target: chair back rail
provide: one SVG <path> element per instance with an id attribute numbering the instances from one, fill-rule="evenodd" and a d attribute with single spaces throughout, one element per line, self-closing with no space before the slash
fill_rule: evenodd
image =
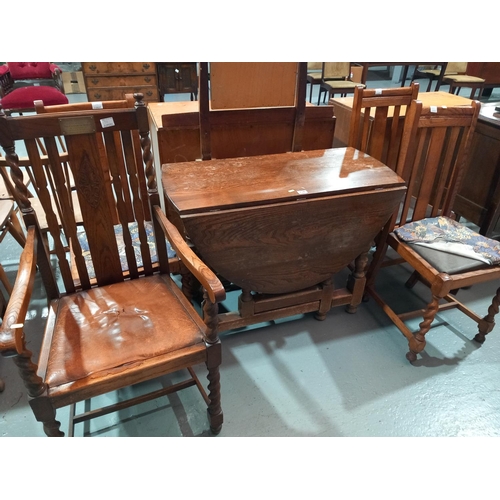
<path id="1" fill-rule="evenodd" d="M 453 205 L 462 179 L 466 152 L 470 145 L 481 105 L 475 100 L 470 106 L 442 107 L 422 106 L 422 103 L 417 101 L 410 111 L 410 122 L 417 122 L 412 132 L 403 137 L 401 148 L 406 148 L 405 161 L 399 163 L 396 171 L 407 181 L 408 187 L 400 220 L 406 222 L 439 215 L 452 216 Z"/>
<path id="2" fill-rule="evenodd" d="M 151 156 L 146 108 L 139 99 L 137 108 L 106 109 L 48 113 L 32 116 L 1 119 L 0 137 L 8 135 L 11 141 L 24 140 L 36 183 L 39 196 L 45 210 L 50 233 L 53 239 L 65 289 L 70 292 L 75 290 L 75 278 L 72 269 L 78 273 L 76 283 L 84 289 L 91 288 L 94 277 L 89 274 L 89 260 L 98 285 L 120 282 L 127 276 L 131 278 L 152 274 L 155 267 L 152 260 L 146 222 L 152 221 L 150 206 L 141 186 L 147 186 L 153 203 L 158 203 L 159 199 Z M 82 220 L 81 228 L 76 220 L 57 142 L 60 136 L 64 141 L 78 199 Z M 6 154 L 16 187 L 24 176 L 16 163 L 17 154 Z M 166 251 L 164 238 L 159 238 L 160 243 L 155 242 L 160 269 L 165 273 L 168 269 L 168 261 L 161 253 Z M 59 221 L 50 201 L 50 196 L 56 196 L 61 215 Z M 49 161 L 42 161 L 37 141 L 43 143 Z M 20 199 L 23 212 L 30 209 L 29 196 Z M 66 241 L 71 249 L 73 267 L 65 250 Z M 118 249 L 117 227 L 124 243 Z"/>
<path id="3" fill-rule="evenodd" d="M 402 133 L 404 124 L 406 110 L 412 100 L 417 98 L 419 87 L 418 83 L 413 83 L 408 87 L 381 89 L 366 89 L 360 86 L 355 89 L 349 134 L 348 145 L 356 148 L 369 154 L 395 169 L 398 160 Z"/>
<path id="4" fill-rule="evenodd" d="M 441 215 L 453 217 L 453 206 L 463 175 L 466 153 L 469 149 L 479 113 L 480 103 L 474 100 L 470 106 L 438 107 L 424 107 L 420 101 L 414 99 L 406 111 L 404 128 L 402 134 L 398 162 L 395 171 L 407 182 L 407 189 L 401 207 L 396 210 L 379 235 L 377 246 L 367 274 L 367 288 L 372 287 L 385 258 L 389 234 L 400 225 L 427 217 Z"/>

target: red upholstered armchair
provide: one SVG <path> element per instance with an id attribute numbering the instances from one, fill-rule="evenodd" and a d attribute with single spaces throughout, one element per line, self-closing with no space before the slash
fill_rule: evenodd
<path id="1" fill-rule="evenodd" d="M 64 91 L 61 74 L 61 69 L 55 64 L 47 62 L 10 62 L 0 66 L 0 97 L 3 97 L 19 86 L 38 84 L 36 85 L 48 85 L 55 86 L 60 92 L 64 93 Z"/>

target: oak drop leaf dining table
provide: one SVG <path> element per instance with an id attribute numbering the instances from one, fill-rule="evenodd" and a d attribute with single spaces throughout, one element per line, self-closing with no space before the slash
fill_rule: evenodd
<path id="1" fill-rule="evenodd" d="M 406 189 L 404 181 L 391 169 L 372 157 L 353 148 L 348 147 L 237 158 L 164 164 L 162 168 L 162 183 L 165 196 L 167 216 L 193 245 L 204 261 L 227 282 L 241 289 L 237 310 L 219 314 L 220 330 L 227 330 L 261 322 L 314 311 L 317 319 L 323 319 L 330 308 L 346 304 L 348 312 L 355 312 L 363 297 L 368 252 L 374 239 L 399 204 Z M 345 287 L 335 288 L 332 277 L 349 265 L 352 271 Z"/>

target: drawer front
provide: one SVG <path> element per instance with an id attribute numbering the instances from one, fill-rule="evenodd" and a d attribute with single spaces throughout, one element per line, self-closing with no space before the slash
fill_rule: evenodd
<path id="1" fill-rule="evenodd" d="M 119 76 L 102 76 L 97 75 L 93 76 L 87 76 L 85 79 L 87 89 L 97 87 L 111 87 L 134 86 L 140 86 L 157 85 L 157 79 L 155 75 L 143 75 L 131 76 L 127 75 Z"/>
<path id="2" fill-rule="evenodd" d="M 158 102 L 159 100 L 158 88 L 155 86 L 126 86 L 124 87 L 114 87 L 116 88 L 109 87 L 103 88 L 101 87 L 87 88 L 87 96 L 90 101 L 119 100 L 124 99 L 124 94 L 143 93 L 144 95 L 144 102 Z"/>
<path id="3" fill-rule="evenodd" d="M 83 62 L 82 67 L 84 74 L 88 76 L 95 74 L 99 75 L 102 74 L 107 74 L 111 75 L 116 74 L 156 74 L 156 64 L 153 62 Z"/>

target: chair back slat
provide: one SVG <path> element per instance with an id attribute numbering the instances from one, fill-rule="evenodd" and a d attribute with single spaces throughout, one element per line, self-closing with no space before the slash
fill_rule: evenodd
<path id="1" fill-rule="evenodd" d="M 112 185 L 114 197 L 112 199 L 116 204 L 116 209 L 118 216 L 118 221 L 120 225 L 121 223 L 125 254 L 131 278 L 138 278 L 138 271 L 130 233 L 128 225 L 133 219 L 130 203 L 130 195 L 127 188 L 127 178 L 124 165 L 123 157 L 120 153 L 121 147 L 120 134 L 116 132 L 103 132 L 103 138 L 112 180 Z M 114 233 L 111 237 L 115 238 Z"/>
<path id="2" fill-rule="evenodd" d="M 66 137 L 69 159 L 74 178 L 83 221 L 83 226 L 88 244 L 97 283 L 101 286 L 105 284 L 122 281 L 123 277 L 112 219 L 109 206 L 109 201 L 106 197 L 104 188 L 105 182 L 104 172 L 101 168 L 99 147 L 94 133 L 87 134 L 71 135 Z"/>
<path id="3" fill-rule="evenodd" d="M 66 190 L 61 186 L 57 191 L 58 199 L 63 201 L 52 204 L 53 183 L 52 174 L 50 182 L 47 174 L 48 166 L 43 164 L 40 157 L 39 142 L 34 139 L 29 139 L 25 141 L 26 150 L 30 161 L 30 168 L 34 181 L 34 185 L 37 196 L 44 207 L 44 214 L 50 232 L 54 234 L 58 233 L 60 225 L 61 215 L 63 212 L 68 213 L 71 209 L 65 201 Z M 54 250 L 59 260 L 59 266 L 64 285 L 68 292 L 74 292 L 75 288 L 71 273 L 70 265 L 67 259 L 65 246 L 60 238 L 53 238 Z M 50 142 L 50 138 L 47 139 L 49 152 L 48 159 L 48 163 L 54 166 L 54 173 L 59 161 L 59 156 L 56 148 L 52 148 Z M 57 206 L 57 215 L 54 210 Z"/>
<path id="4" fill-rule="evenodd" d="M 419 87 L 417 83 L 413 83 L 410 87 L 379 89 L 367 89 L 360 86 L 355 88 L 349 133 L 348 145 L 367 153 L 386 164 L 395 170 L 399 156 L 401 140 L 406 114 L 406 110 L 411 101 L 417 97 Z"/>
<path id="5" fill-rule="evenodd" d="M 131 206 L 135 216 L 134 218 L 137 223 L 137 236 L 139 239 L 144 270 L 145 274 L 149 275 L 153 273 L 153 268 L 147 239 L 146 226 L 146 221 L 151 221 L 151 212 L 148 204 L 145 211 L 144 203 L 143 194 L 137 170 L 135 142 L 133 136 L 127 131 L 123 131 L 121 136 L 123 147 L 126 170 L 128 177 L 128 183 L 130 191 Z M 145 180 L 144 174 L 141 179 Z"/>
<path id="6" fill-rule="evenodd" d="M 416 117 L 413 131 L 404 134 L 401 147 L 406 151 L 404 163 L 399 161 L 396 172 L 407 181 L 407 189 L 400 217 L 400 224 L 440 215 L 452 217 L 453 203 L 461 183 L 465 161 L 475 128 L 480 107 L 479 103 L 474 100 L 470 106 L 444 107 L 424 107 L 416 100 L 411 106 L 411 113 Z"/>

